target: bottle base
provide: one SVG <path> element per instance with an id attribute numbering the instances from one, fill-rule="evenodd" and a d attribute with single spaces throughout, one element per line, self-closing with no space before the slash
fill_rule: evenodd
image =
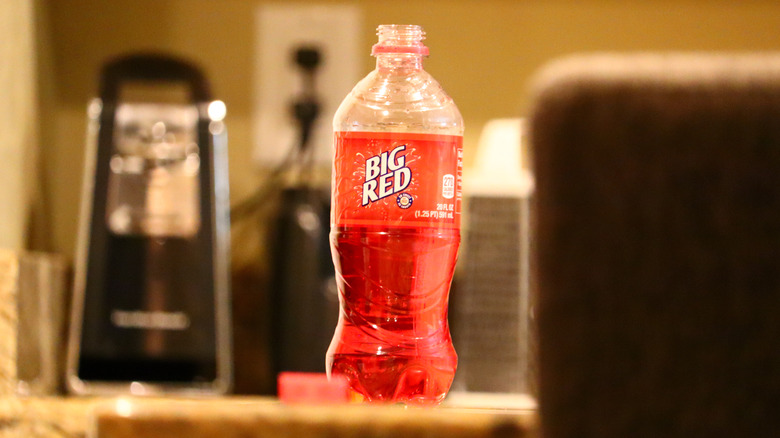
<path id="1" fill-rule="evenodd" d="M 430 406 L 437 405 L 443 401 L 447 394 L 454 378 L 456 359 L 439 357 L 412 357 L 380 355 L 336 354 L 329 358 L 329 370 L 332 375 L 342 375 L 346 377 L 352 390 L 361 396 L 364 401 L 371 403 L 400 403 L 409 405 Z"/>

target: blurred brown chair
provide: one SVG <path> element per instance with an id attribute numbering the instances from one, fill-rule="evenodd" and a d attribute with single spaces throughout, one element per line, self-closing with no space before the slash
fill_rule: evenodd
<path id="1" fill-rule="evenodd" d="M 544 438 L 585 437 L 780 437 L 780 55 L 712 55 L 598 55 L 574 57 L 556 62 L 542 71 L 535 85 L 534 105 L 530 122 L 537 182 L 535 230 L 540 372 L 540 411 Z"/>

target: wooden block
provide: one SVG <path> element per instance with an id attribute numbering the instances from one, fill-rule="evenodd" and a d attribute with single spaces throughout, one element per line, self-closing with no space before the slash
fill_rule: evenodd
<path id="1" fill-rule="evenodd" d="M 245 399 L 229 398 L 209 400 L 156 400 L 120 399 L 109 409 L 100 409 L 96 415 L 96 430 L 98 438 L 172 438 L 176 437 L 207 438 L 218 436 L 222 438 L 304 437 L 313 438 L 323 437 L 362 438 L 396 437 L 413 438 L 510 438 L 537 437 L 535 411 L 490 410 L 437 408 L 429 409 L 406 409 L 396 406 L 368 406 L 364 405 L 330 406 L 287 406 L 265 399 Z"/>

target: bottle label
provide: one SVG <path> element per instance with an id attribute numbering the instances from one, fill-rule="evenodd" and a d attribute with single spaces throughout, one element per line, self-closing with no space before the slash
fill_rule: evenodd
<path id="1" fill-rule="evenodd" d="M 333 177 L 333 202 L 331 222 L 337 226 L 382 225 L 412 227 L 459 228 L 461 213 L 462 149 L 462 136 L 407 133 L 336 132 Z"/>

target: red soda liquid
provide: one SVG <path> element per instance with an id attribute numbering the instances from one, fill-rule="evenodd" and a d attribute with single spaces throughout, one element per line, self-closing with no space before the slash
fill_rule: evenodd
<path id="1" fill-rule="evenodd" d="M 327 368 L 331 374 L 346 376 L 353 390 L 370 402 L 397 402 L 416 405 L 434 405 L 442 401 L 450 388 L 457 364 L 457 357 L 451 341 L 447 317 L 449 289 L 455 265 L 460 238 L 459 229 L 420 227 L 360 226 L 342 227 L 332 229 L 331 244 L 341 304 L 339 323 L 327 355 Z"/>

